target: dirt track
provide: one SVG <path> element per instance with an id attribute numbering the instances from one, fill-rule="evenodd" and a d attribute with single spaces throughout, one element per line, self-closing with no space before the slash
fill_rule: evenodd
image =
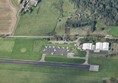
<path id="1" fill-rule="evenodd" d="M 3 34 L 12 34 L 13 31 L 16 24 L 17 18 L 17 11 L 13 5 L 12 4 L 11 0 L 0 0 L 0 35 Z"/>

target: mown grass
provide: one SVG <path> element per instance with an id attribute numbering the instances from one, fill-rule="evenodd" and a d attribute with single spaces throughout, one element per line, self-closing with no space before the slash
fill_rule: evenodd
<path id="1" fill-rule="evenodd" d="M 13 47 L 15 42 L 12 40 L 7 41 L 9 40 L 7 39 L 0 39 L 0 51 L 3 52 L 1 51 L 6 52 L 12 52 Z"/>
<path id="2" fill-rule="evenodd" d="M 99 55 L 92 55 L 90 56 L 89 61 L 90 64 L 95 64 L 100 66 L 100 72 L 97 73 L 99 76 L 105 76 L 106 75 L 106 77 L 118 77 L 117 75 L 118 75 L 117 68 L 118 68 L 117 62 L 118 63 L 118 59 L 116 58 L 116 59 L 112 58 L 112 57 L 108 57 L 107 59 L 106 57 L 103 56 L 99 56 Z M 103 74 L 101 74 L 103 72 Z M 100 73 L 100 72 L 102 72 Z"/>
<path id="3" fill-rule="evenodd" d="M 58 62 L 71 63 L 76 63 L 81 64 L 85 62 L 85 60 L 83 59 L 79 59 L 69 58 L 59 55 L 61 56 L 57 55 L 59 56 L 55 55 L 47 55 L 45 58 L 46 61 L 51 62 Z"/>
<path id="4" fill-rule="evenodd" d="M 30 40 L 29 38 L 29 40 L 25 39 L 17 39 L 16 38 L 15 43 L 11 56 L 11 57 L 15 59 L 16 58 L 23 59 L 27 59 L 27 58 L 32 59 L 35 58 L 32 56 L 36 56 L 37 55 L 32 55 L 33 50 L 34 40 Z"/>
<path id="5" fill-rule="evenodd" d="M 61 83 L 59 82 L 63 83 L 67 83 L 71 82 L 78 83 L 79 81 L 81 82 L 82 80 L 80 79 L 81 80 L 77 79 L 82 76 L 79 75 L 86 74 L 84 73 L 88 71 L 85 69 L 68 68 L 58 67 L 45 67 L 37 66 L 27 65 L 23 65 L 7 64 L 0 64 L 0 82 L 3 83 L 9 83 L 7 82 L 12 83 Z M 83 83 L 87 81 L 85 81 L 83 79 Z"/>
<path id="6" fill-rule="evenodd" d="M 62 0 L 64 1 L 63 8 L 63 15 L 65 16 L 61 17 L 60 16 L 60 11 L 53 6 L 53 3 L 58 3 L 59 0 L 42 0 L 36 8 L 33 8 L 33 11 L 30 15 L 29 13 L 24 15 L 22 15 L 21 14 L 20 19 L 15 32 L 15 35 L 35 35 L 33 36 L 38 35 L 49 35 L 49 33 L 53 31 L 55 29 L 56 34 L 60 35 L 64 34 L 64 31 L 65 23 L 68 17 L 75 11 L 74 7 L 74 3 L 73 5 L 69 0 Z M 18 9 L 19 5 L 15 4 Z M 38 8 L 39 8 L 39 12 L 37 13 Z M 17 1 L 13 1 L 14 4 Z M 59 19 L 61 19 L 60 23 L 59 20 Z"/>
<path id="7" fill-rule="evenodd" d="M 118 37 L 118 26 L 110 26 L 109 29 L 109 34 L 111 34 L 113 36 Z"/>
<path id="8" fill-rule="evenodd" d="M 42 50 L 44 49 L 44 45 L 48 42 L 46 40 L 42 40 L 30 39 L 0 39 L 0 44 L 1 42 L 0 49 L 0 58 L 5 58 L 14 59 L 29 60 L 40 60 L 42 55 Z M 37 45 L 38 47 L 38 48 L 36 47 Z M 37 42 L 39 43 L 36 43 Z"/>
<path id="9" fill-rule="evenodd" d="M 0 82 L 3 83 L 61 83 L 59 82 L 64 83 L 102 83 L 102 80 L 103 78 L 112 77 L 118 78 L 118 71 L 117 73 L 118 64 L 117 66 L 118 61 L 117 59 L 102 57 L 104 56 L 90 56 L 90 60 L 89 63 L 92 64 L 100 65 L 100 71 L 98 72 L 91 72 L 85 69 L 79 68 L 72 68 L 56 67 L 48 67 L 28 65 L 24 65 L 8 64 L 0 64 Z"/>
<path id="10" fill-rule="evenodd" d="M 55 27 L 57 19 L 59 15 L 59 12 L 51 5 L 55 2 L 57 1 L 55 0 L 47 0 L 49 1 L 45 0 L 42 0 L 36 8 L 33 8 L 33 12 L 30 14 L 28 13 L 24 15 L 21 15 L 20 18 L 18 25 L 16 29 L 15 35 L 31 35 L 29 36 L 34 35 L 32 36 L 39 35 L 48 35 L 48 33 L 52 32 Z M 37 13 L 38 8 L 39 6 L 39 13 Z"/>

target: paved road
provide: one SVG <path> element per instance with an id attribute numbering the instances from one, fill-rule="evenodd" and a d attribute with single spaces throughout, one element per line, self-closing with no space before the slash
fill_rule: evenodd
<path id="1" fill-rule="evenodd" d="M 74 64 L 70 63 L 65 63 L 51 62 L 44 62 L 36 61 L 24 60 L 20 60 L 6 59 L 0 59 L 0 63 L 5 63 L 18 64 L 27 64 L 41 66 L 49 66 L 62 67 L 66 67 L 79 68 L 84 68 L 89 69 L 90 65 Z"/>
<path id="2" fill-rule="evenodd" d="M 32 38 L 37 39 L 50 38 L 54 38 L 54 36 L 7 36 L 7 38 Z"/>

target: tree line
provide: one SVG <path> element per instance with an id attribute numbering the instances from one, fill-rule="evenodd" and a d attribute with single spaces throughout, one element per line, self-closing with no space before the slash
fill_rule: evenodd
<path id="1" fill-rule="evenodd" d="M 90 18 L 89 19 L 98 21 L 99 20 L 103 21 L 106 25 L 116 25 L 117 27 L 118 23 L 118 0 L 70 0 L 73 4 L 74 2 L 74 4 L 77 8 L 78 9 L 77 11 L 80 15 L 81 18 L 84 14 L 85 19 L 86 18 Z"/>

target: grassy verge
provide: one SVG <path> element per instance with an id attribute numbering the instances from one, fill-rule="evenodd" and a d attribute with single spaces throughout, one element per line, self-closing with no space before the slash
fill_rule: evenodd
<path id="1" fill-rule="evenodd" d="M 48 54 L 45 58 L 46 61 L 53 62 L 58 62 L 71 63 L 76 63 L 81 64 L 85 62 L 86 61 L 82 59 L 78 59 L 68 58 L 63 56 L 63 58 L 60 54 L 60 56 L 53 55 L 55 56 L 49 55 Z"/>

